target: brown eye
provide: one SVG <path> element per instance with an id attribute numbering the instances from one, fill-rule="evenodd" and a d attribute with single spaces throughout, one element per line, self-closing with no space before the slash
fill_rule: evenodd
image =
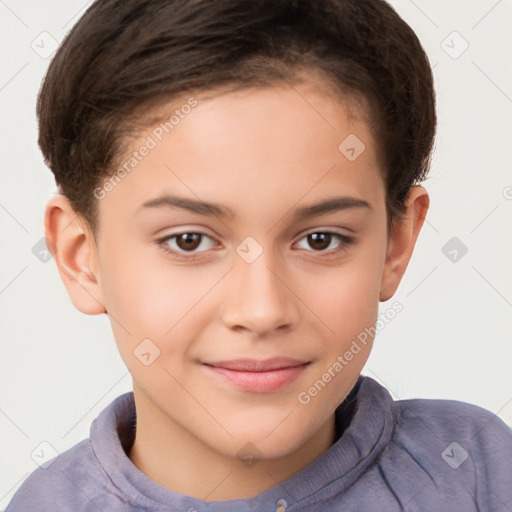
<path id="1" fill-rule="evenodd" d="M 309 245 L 316 250 L 323 250 L 330 246 L 332 235 L 329 233 L 313 233 L 308 235 L 307 236 L 307 240 Z"/>
<path id="2" fill-rule="evenodd" d="M 176 243 L 179 248 L 183 250 L 188 251 L 196 249 L 200 244 L 202 239 L 202 235 L 198 233 L 184 233 L 176 237 Z"/>
<path id="3" fill-rule="evenodd" d="M 338 250 L 342 250 L 353 242 L 353 238 L 339 233 L 326 231 L 328 232 L 313 232 L 306 235 L 298 242 L 299 248 L 308 250 L 310 252 L 334 252 Z"/>
<path id="4" fill-rule="evenodd" d="M 185 232 L 167 236 L 161 239 L 157 240 L 157 244 L 162 247 L 165 251 L 182 255 L 187 253 L 194 254 L 204 252 L 215 247 L 215 241 L 209 236 L 203 233 L 197 232 Z"/>

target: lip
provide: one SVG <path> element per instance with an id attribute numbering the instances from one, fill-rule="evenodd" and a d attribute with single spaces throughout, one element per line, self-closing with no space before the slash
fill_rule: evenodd
<path id="1" fill-rule="evenodd" d="M 299 377 L 305 370 L 310 362 L 284 357 L 279 357 L 265 360 L 243 359 L 204 363 L 205 368 L 219 378 L 245 391 L 256 393 L 272 393 L 284 388 Z"/>

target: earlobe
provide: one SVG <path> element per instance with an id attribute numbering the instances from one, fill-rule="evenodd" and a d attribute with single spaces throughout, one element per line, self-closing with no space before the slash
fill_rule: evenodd
<path id="1" fill-rule="evenodd" d="M 422 186 L 413 186 L 410 191 L 405 203 L 405 218 L 394 222 L 392 228 L 388 245 L 388 249 L 382 275 L 379 299 L 382 302 L 390 299 L 395 293 L 405 272 L 411 257 L 419 234 L 424 222 L 429 206 L 429 197 L 427 192 Z"/>
<path id="2" fill-rule="evenodd" d="M 62 280 L 75 307 L 83 313 L 92 315 L 104 313 L 106 309 L 103 301 L 100 276 L 97 262 L 96 245 L 91 231 L 86 221 L 76 213 L 65 196 L 60 194 L 53 197 L 48 201 L 45 212 L 45 234 L 58 268 Z"/>

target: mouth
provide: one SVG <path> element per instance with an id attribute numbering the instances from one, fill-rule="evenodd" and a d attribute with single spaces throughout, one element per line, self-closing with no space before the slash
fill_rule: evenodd
<path id="1" fill-rule="evenodd" d="M 227 383 L 247 392 L 260 393 L 270 393 L 275 392 L 284 388 L 298 378 L 306 369 L 311 361 L 301 361 L 290 358 L 282 357 L 267 360 L 241 359 L 225 361 L 203 363 L 206 369 L 213 375 Z"/>

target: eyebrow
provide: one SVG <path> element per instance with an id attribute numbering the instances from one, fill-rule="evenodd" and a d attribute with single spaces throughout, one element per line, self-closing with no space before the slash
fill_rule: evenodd
<path id="1" fill-rule="evenodd" d="M 235 217 L 235 213 L 230 208 L 214 203 L 175 196 L 165 195 L 150 200 L 142 204 L 141 209 L 152 208 L 171 207 L 183 209 L 197 214 L 231 218 Z M 318 203 L 302 207 L 296 210 L 293 214 L 292 218 L 296 221 L 348 209 L 360 208 L 371 210 L 372 208 L 371 204 L 365 200 L 350 196 L 340 196 L 327 199 Z"/>
<path id="2" fill-rule="evenodd" d="M 292 218 L 295 220 L 300 220 L 325 214 L 348 209 L 360 208 L 369 210 L 373 210 L 370 203 L 362 199 L 350 196 L 340 196 L 331 198 L 315 204 L 299 208 L 294 213 Z"/>
<path id="3" fill-rule="evenodd" d="M 208 215 L 222 217 L 234 217 L 235 215 L 231 209 L 221 205 L 187 198 L 168 195 L 166 195 L 144 202 L 141 208 L 148 208 L 171 207 L 179 208 L 203 215 Z"/>

